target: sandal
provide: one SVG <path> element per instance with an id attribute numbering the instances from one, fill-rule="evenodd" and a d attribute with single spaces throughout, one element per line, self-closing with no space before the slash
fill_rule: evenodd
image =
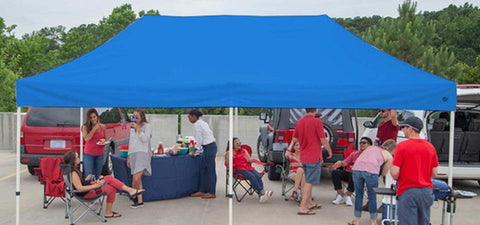
<path id="1" fill-rule="evenodd" d="M 137 196 L 146 192 L 146 190 L 142 189 L 136 189 L 136 192 L 135 193 L 131 195 L 129 194 L 131 198 L 135 198 Z"/>
<path id="2" fill-rule="evenodd" d="M 109 216 L 105 215 L 105 218 L 113 218 L 119 217 L 123 216 L 119 213 L 114 211 L 112 211 L 112 215 Z"/>
<path id="3" fill-rule="evenodd" d="M 314 205 L 308 208 L 310 210 L 320 209 L 321 207 L 321 205 L 317 204 Z"/>
<path id="4" fill-rule="evenodd" d="M 317 214 L 313 211 L 309 210 L 306 212 L 300 212 L 300 211 L 296 213 L 299 215 L 313 215 Z"/>
<path id="5" fill-rule="evenodd" d="M 350 221 L 352 222 L 348 222 L 348 225 L 359 225 L 357 224 L 356 224 L 354 220 Z"/>
<path id="6" fill-rule="evenodd" d="M 289 199 L 293 201 L 296 201 L 297 199 L 297 192 L 293 191 L 292 194 Z"/>

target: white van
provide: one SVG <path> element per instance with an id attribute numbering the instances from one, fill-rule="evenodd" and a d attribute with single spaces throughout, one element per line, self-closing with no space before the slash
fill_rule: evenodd
<path id="1" fill-rule="evenodd" d="M 454 142 L 454 152 L 453 179 L 469 179 L 476 180 L 480 183 L 480 85 L 457 85 L 457 105 L 455 115 Z M 446 111 L 427 111 L 405 110 L 398 110 L 397 115 L 399 122 L 413 115 L 421 118 L 424 122 L 424 129 L 422 129 L 420 136 L 431 142 L 436 149 L 439 161 L 438 178 L 447 178 L 448 166 L 450 112 Z M 383 119 L 377 115 L 373 121 L 368 121 L 364 123 L 365 130 L 362 136 L 366 136 L 375 139 L 378 125 Z M 402 131 L 398 132 L 397 143 L 406 139 Z"/>

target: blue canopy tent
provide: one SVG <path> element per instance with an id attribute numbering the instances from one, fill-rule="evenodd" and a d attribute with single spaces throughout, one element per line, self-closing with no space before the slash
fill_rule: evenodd
<path id="1" fill-rule="evenodd" d="M 343 28 L 327 16 L 318 16 L 208 16 L 190 17 L 144 16 L 103 45 L 79 58 L 49 71 L 17 81 L 17 106 L 100 107 L 105 106 L 128 107 L 264 107 L 287 108 L 300 107 L 373 109 L 378 108 L 439 110 L 455 111 L 456 102 L 456 83 L 418 69 L 387 54 L 366 43 Z"/>

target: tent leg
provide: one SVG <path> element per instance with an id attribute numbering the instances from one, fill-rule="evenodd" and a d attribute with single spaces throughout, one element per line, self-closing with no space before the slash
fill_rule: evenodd
<path id="1" fill-rule="evenodd" d="M 233 133 L 235 137 L 239 137 L 238 130 L 238 107 L 235 107 L 234 112 L 234 131 Z"/>
<path id="2" fill-rule="evenodd" d="M 21 117 L 20 112 L 21 114 L 21 108 L 17 106 L 16 121 L 16 171 L 16 220 L 16 225 L 20 225 L 20 217 L 19 219 L 20 213 L 20 175 L 21 177 L 20 170 L 20 135 Z"/>
<path id="3" fill-rule="evenodd" d="M 83 121 L 83 107 L 80 107 L 80 151 L 79 149 L 80 155 L 80 161 L 83 162 L 83 139 L 82 126 L 84 122 Z M 80 165 L 81 167 L 82 172 L 83 170 L 83 163 L 81 163 Z"/>
<path id="4" fill-rule="evenodd" d="M 449 142 L 449 149 L 448 168 L 448 186 L 453 188 L 453 171 L 454 151 L 454 137 L 455 117 L 455 111 L 451 111 L 450 114 L 450 119 Z M 452 225 L 452 221 L 450 219 L 451 217 L 452 216 L 446 218 L 449 218 L 448 224 Z M 453 211 L 453 209 L 451 213 L 450 211 L 450 215 L 452 215 Z"/>
<path id="5" fill-rule="evenodd" d="M 229 144 L 228 148 L 230 149 L 229 154 L 229 174 L 228 181 L 229 185 L 228 190 L 229 196 L 229 225 L 233 225 L 233 197 L 232 199 L 233 191 L 233 186 L 232 188 L 233 180 L 233 142 L 231 141 L 233 138 L 233 110 L 231 106 L 229 109 Z"/>

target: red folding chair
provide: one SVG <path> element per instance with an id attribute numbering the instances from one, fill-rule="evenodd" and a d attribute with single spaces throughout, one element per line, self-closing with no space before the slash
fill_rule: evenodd
<path id="1" fill-rule="evenodd" d="M 35 169 L 35 173 L 38 177 L 39 182 L 43 185 L 43 202 L 42 204 L 44 209 L 48 208 L 48 206 L 52 203 L 55 198 L 59 197 L 64 201 L 65 194 L 64 189 L 64 184 L 62 172 L 59 166 L 59 162 L 63 162 L 63 158 L 56 158 L 44 157 L 46 158 L 41 158 L 40 163 L 40 167 Z"/>
<path id="2" fill-rule="evenodd" d="M 249 180 L 244 176 L 240 174 L 234 174 L 233 177 L 233 183 L 232 187 L 235 197 L 237 200 L 237 202 L 241 202 L 246 195 L 253 195 L 255 192 Z M 263 171 L 259 173 L 262 178 L 265 173 L 266 173 L 268 168 L 267 163 L 264 163 L 255 159 L 253 159 L 253 163 L 259 165 L 263 166 Z M 226 190 L 225 188 L 226 198 L 228 195 L 228 185 L 229 185 L 228 181 L 229 173 L 228 166 L 225 162 L 226 170 Z M 245 149 L 251 156 L 252 152 L 252 148 L 248 145 L 241 145 L 242 149 Z M 242 190 L 243 188 L 243 194 L 240 194 L 239 191 Z M 237 190 L 237 187 L 242 188 L 239 190 Z M 228 148 L 227 146 L 227 150 L 228 152 Z"/>

